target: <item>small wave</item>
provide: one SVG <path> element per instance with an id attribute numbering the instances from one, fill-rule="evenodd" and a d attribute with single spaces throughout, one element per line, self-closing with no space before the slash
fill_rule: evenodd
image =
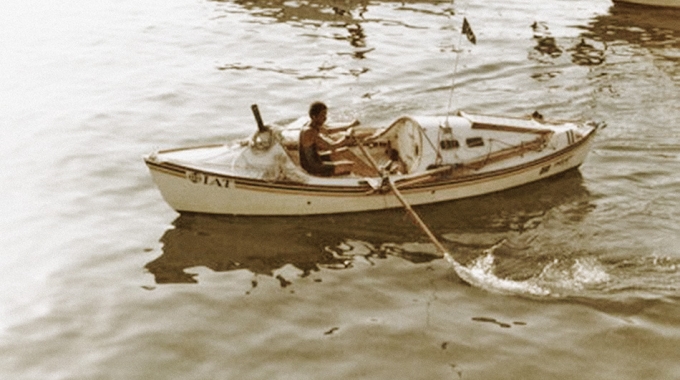
<path id="1" fill-rule="evenodd" d="M 460 278 L 471 285 L 494 293 L 524 295 L 539 297 L 559 297 L 573 295 L 594 287 L 609 283 L 611 279 L 604 266 L 594 257 L 584 257 L 573 259 L 555 259 L 549 263 L 536 275 L 524 280 L 516 280 L 500 277 L 496 272 L 497 265 L 495 251 L 503 246 L 504 242 L 500 242 L 487 250 L 480 256 L 467 265 L 460 264 L 448 253 L 445 258 L 453 267 Z"/>
<path id="2" fill-rule="evenodd" d="M 556 259 L 551 263 L 546 266 L 537 278 L 537 281 L 550 287 L 554 292 L 558 291 L 566 293 L 570 292 L 581 291 L 587 288 L 607 283 L 611 280 L 611 277 L 606 271 L 603 265 L 595 257 L 586 257 L 573 260 L 564 260 Z"/>
<path id="3" fill-rule="evenodd" d="M 450 254 L 446 253 L 445 258 L 453 267 L 460 278 L 471 285 L 491 292 L 507 294 L 524 294 L 534 296 L 549 296 L 551 293 L 549 289 L 537 284 L 535 280 L 531 279 L 519 281 L 501 278 L 494 273 L 495 263 L 495 257 L 492 252 L 504 243 L 502 242 L 484 251 L 484 255 L 479 257 L 467 266 L 458 263 Z"/>
<path id="4" fill-rule="evenodd" d="M 661 256 L 655 254 L 646 256 L 623 258 L 611 261 L 612 271 L 616 277 L 616 281 L 612 281 L 609 285 L 608 291 L 613 292 L 632 292 L 638 294 L 647 294 L 652 293 L 657 295 L 667 293 L 676 294 L 680 289 L 680 261 L 677 257 L 665 256 Z"/>
<path id="5" fill-rule="evenodd" d="M 680 276 L 680 258 L 673 256 L 660 255 L 626 256 L 599 256 L 594 253 L 573 252 L 568 254 L 560 253 L 547 258 L 541 250 L 528 254 L 522 247 L 514 247 L 506 240 L 502 240 L 476 256 L 464 265 L 459 262 L 449 254 L 445 256 L 459 277 L 471 286 L 493 293 L 543 298 L 548 297 L 555 298 L 576 297 L 597 298 L 614 296 L 627 298 L 652 297 L 667 295 L 677 295 Z"/>

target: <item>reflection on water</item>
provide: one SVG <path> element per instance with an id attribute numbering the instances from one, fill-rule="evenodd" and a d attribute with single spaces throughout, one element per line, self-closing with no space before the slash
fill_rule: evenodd
<path id="1" fill-rule="evenodd" d="M 651 53 L 655 59 L 654 64 L 675 80 L 679 79 L 680 41 L 680 9 L 668 9 L 652 7 L 640 7 L 623 4 L 617 4 L 609 9 L 609 13 L 595 17 L 582 34 L 586 38 L 602 42 L 620 62 L 631 62 L 642 53 L 637 48 L 638 47 L 646 49 L 642 54 Z"/>
<path id="2" fill-rule="evenodd" d="M 427 262 L 438 258 L 435 248 L 429 244 L 418 228 L 414 226 L 404 211 L 398 209 L 378 212 L 306 217 L 240 217 L 182 214 L 173 223 L 174 227 L 166 231 L 160 240 L 163 244 L 163 254 L 145 266 L 159 283 L 198 282 L 194 275 L 184 271 L 189 268 L 203 266 L 217 272 L 245 269 L 255 274 L 273 276 L 276 270 L 289 264 L 299 269 L 303 277 L 322 268 L 339 269 L 352 267 L 352 260 L 359 258 L 371 260 L 393 255 L 415 263 Z M 434 233 L 440 235 L 456 259 L 464 263 L 474 260 L 486 249 L 509 237 L 525 235 L 540 226 L 546 217 L 554 219 L 551 210 L 558 213 L 564 224 L 577 223 L 593 209 L 579 171 L 570 171 L 558 177 L 507 191 L 476 198 L 419 207 L 418 211 Z"/>
<path id="3" fill-rule="evenodd" d="M 604 48 L 598 48 L 589 43 L 583 38 L 577 43 L 570 47 L 565 48 L 560 46 L 557 41 L 552 35 L 547 22 L 534 22 L 531 26 L 536 45 L 529 57 L 543 63 L 550 63 L 554 60 L 560 57 L 565 50 L 571 54 L 571 61 L 575 64 L 584 66 L 601 65 L 604 61 Z"/>
<path id="4" fill-rule="evenodd" d="M 434 28 L 430 23 L 423 25 L 408 25 L 408 18 L 399 14 L 424 13 L 428 16 L 440 16 L 449 19 L 454 12 L 449 1 L 435 2 L 425 0 L 397 1 L 382 1 L 378 4 L 394 3 L 393 11 L 398 13 L 370 12 L 369 5 L 379 9 L 379 5 L 362 0 L 336 1 L 332 0 L 305 2 L 275 0 L 239 1 L 210 0 L 228 6 L 235 5 L 240 8 L 236 12 L 232 7 L 225 10 L 226 18 L 231 14 L 245 11 L 257 21 L 248 21 L 269 24 L 285 24 L 290 27 L 302 29 L 299 36 L 312 42 L 318 39 L 330 39 L 349 43 L 348 50 L 335 51 L 336 56 L 345 56 L 356 62 L 343 64 L 351 67 L 340 68 L 333 58 L 326 58 L 314 68 L 303 68 L 298 65 L 280 68 L 281 63 L 278 59 L 276 64 L 269 63 L 245 64 L 238 62 L 227 62 L 218 66 L 218 70 L 252 70 L 278 73 L 293 76 L 299 80 L 333 79 L 336 75 L 358 77 L 372 70 L 367 63 L 357 63 L 367 58 L 369 54 L 378 48 L 375 38 L 370 44 L 370 37 L 367 32 L 367 27 L 403 27 L 413 29 L 427 29 Z M 310 56 L 327 54 L 318 50 L 311 53 Z"/>
<path id="5" fill-rule="evenodd" d="M 276 20 L 278 22 L 283 22 L 288 23 L 293 22 L 328 21 L 351 20 L 355 17 L 362 17 L 367 8 L 369 2 L 364 0 L 350 0 L 344 1 L 324 0 L 311 2 L 301 1 L 271 0 L 238 0 L 234 1 L 216 0 L 211 0 L 217 2 L 227 2 L 236 4 L 248 11 L 253 15 Z"/>
<path id="6" fill-rule="evenodd" d="M 353 256 L 378 257 L 395 248 L 381 244 L 381 240 L 395 244 L 417 239 L 417 232 L 412 229 L 401 213 L 388 211 L 380 214 L 297 217 L 239 217 L 192 214 L 182 214 L 173 222 L 174 228 L 167 230 L 161 239 L 163 246 L 163 255 L 145 266 L 155 277 L 157 283 L 196 282 L 192 275 L 185 273 L 184 269 L 197 266 L 204 266 L 216 271 L 246 269 L 255 274 L 273 275 L 275 270 L 290 264 L 302 271 L 304 276 L 323 267 L 330 268 L 349 268 Z M 434 259 L 432 255 L 411 252 L 412 261 L 424 261 Z"/>
<path id="7" fill-rule="evenodd" d="M 280 22 L 323 22 L 348 21 L 360 19 L 371 19 L 367 14 L 369 5 L 374 2 L 366 0 L 318 0 L 313 2 L 303 1 L 271 0 L 237 0 L 233 1 L 217 0 L 209 0 L 214 2 L 233 3 L 255 16 L 274 19 Z M 398 5 L 401 9 L 413 11 L 422 11 L 407 4 L 421 4 L 427 6 L 442 4 L 446 10 L 445 14 L 454 13 L 450 10 L 451 0 L 382 0 L 374 3 L 386 4 L 391 3 Z"/>
<path id="8" fill-rule="evenodd" d="M 669 81 L 667 73 L 679 74 L 678 12 L 645 9 L 628 10 L 607 0 L 481 2 L 348 0 L 116 1 L 31 2 L 13 0 L 0 2 L 0 34 L 3 38 L 0 113 L 0 143 L 5 179 L 0 207 L 5 218 L 3 294 L 0 298 L 0 379 L 150 379 L 154 378 L 495 379 L 505 378 L 672 379 L 680 372 L 680 200 L 677 81 Z M 445 113 L 463 14 L 472 24 L 479 44 L 464 44 L 456 81 L 455 107 L 484 113 L 521 115 L 538 110 L 550 118 L 587 117 L 608 122 L 582 169 L 559 178 L 480 198 L 416 208 L 420 215 L 480 287 L 464 286 L 445 260 L 433 259 L 434 248 L 401 210 L 343 217 L 248 219 L 176 214 L 163 202 L 139 156 L 156 149 L 218 142 L 251 134 L 255 127 L 248 106 L 257 101 L 268 121 L 297 119 L 312 100 L 323 99 L 339 114 L 368 122 L 389 120 L 401 113 L 434 114 Z M 571 47 L 603 49 L 605 61 L 598 66 L 574 63 Z M 531 27 L 534 21 L 548 26 L 542 53 Z M 527 301 L 524 294 L 535 290 L 568 296 Z"/>
<path id="9" fill-rule="evenodd" d="M 680 9 L 672 9 L 633 6 L 625 4 L 616 4 L 610 8 L 609 13 L 596 16 L 585 28 L 584 37 L 608 43 L 624 42 L 628 44 L 635 44 L 647 47 L 661 46 L 680 48 Z"/>
<path id="10" fill-rule="evenodd" d="M 337 264 L 336 258 L 322 248 L 330 243 L 326 237 L 301 227 L 300 222 L 293 219 L 284 219 L 223 217 L 195 214 L 182 214 L 173 222 L 174 228 L 167 230 L 160 240 L 163 244 L 163 255 L 145 266 L 154 275 L 157 283 L 196 282 L 192 275 L 185 273 L 184 269 L 197 266 L 205 266 L 216 272 L 243 269 L 247 269 L 256 274 L 272 275 L 274 270 L 286 264 L 292 264 L 306 273 L 316 269 L 319 264 Z"/>
<path id="11" fill-rule="evenodd" d="M 536 41 L 537 45 L 533 49 L 541 54 L 545 54 L 550 56 L 554 58 L 558 57 L 562 54 L 562 50 L 557 44 L 555 38 L 551 34 L 548 27 L 547 23 L 543 22 L 534 22 L 531 26 L 533 33 L 533 37 Z"/>

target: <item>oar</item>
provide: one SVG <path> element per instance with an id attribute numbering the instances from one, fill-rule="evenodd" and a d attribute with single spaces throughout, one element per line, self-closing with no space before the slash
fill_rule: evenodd
<path id="1" fill-rule="evenodd" d="M 435 236 L 414 210 L 398 189 L 396 185 L 386 173 L 380 170 L 379 166 L 370 154 L 366 150 L 362 143 L 358 140 L 356 140 L 358 146 L 374 168 L 385 178 L 386 178 L 390 189 L 401 203 L 417 225 L 422 229 L 435 246 L 444 259 L 451 264 L 458 276 L 469 284 L 476 284 L 483 287 L 483 285 L 479 285 L 479 281 L 464 267 L 454 259 L 451 255 Z"/>
<path id="2" fill-rule="evenodd" d="M 391 178 L 381 171 L 379 166 L 372 156 L 368 153 L 362 143 L 358 140 L 356 140 L 358 147 L 374 168 L 377 171 L 385 178 L 386 177 L 390 189 L 394 194 L 412 218 L 414 222 L 418 225 L 433 243 L 441 255 L 450 261 L 451 257 L 444 246 L 439 241 L 403 196 Z"/>
<path id="3" fill-rule="evenodd" d="M 435 246 L 441 255 L 445 257 L 449 254 L 446 249 L 439 241 L 419 216 L 413 209 L 397 188 L 393 181 L 388 177 L 388 183 L 391 190 L 402 204 L 414 221 L 425 233 Z"/>

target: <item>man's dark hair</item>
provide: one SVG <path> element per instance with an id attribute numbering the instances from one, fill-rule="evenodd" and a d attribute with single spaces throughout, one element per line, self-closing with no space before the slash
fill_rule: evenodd
<path id="1" fill-rule="evenodd" d="M 327 109 L 327 107 L 323 102 L 317 101 L 313 103 L 312 103 L 309 109 L 309 116 L 312 117 Z"/>

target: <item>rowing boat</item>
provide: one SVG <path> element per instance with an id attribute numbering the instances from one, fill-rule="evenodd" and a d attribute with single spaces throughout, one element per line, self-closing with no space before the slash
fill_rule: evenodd
<path id="1" fill-rule="evenodd" d="M 596 131 L 603 125 L 592 121 L 548 121 L 538 114 L 527 117 L 505 117 L 458 112 L 454 115 L 440 116 L 402 116 L 383 126 L 365 126 L 360 124 L 351 130 L 355 143 L 346 147 L 354 159 L 342 163 L 357 169 L 343 175 L 322 177 L 309 174 L 300 165 L 298 149 L 299 134 L 307 121 L 304 117 L 286 125 L 264 126 L 256 113 L 259 129 L 249 138 L 227 143 L 156 151 L 144 157 L 153 179 L 166 202 L 178 212 L 236 215 L 306 215 L 360 212 L 402 207 L 401 203 L 390 190 L 400 193 L 408 204 L 420 205 L 478 196 L 504 190 L 547 178 L 580 166 L 584 161 L 592 145 Z M 371 173 L 360 167 L 376 168 Z"/>

